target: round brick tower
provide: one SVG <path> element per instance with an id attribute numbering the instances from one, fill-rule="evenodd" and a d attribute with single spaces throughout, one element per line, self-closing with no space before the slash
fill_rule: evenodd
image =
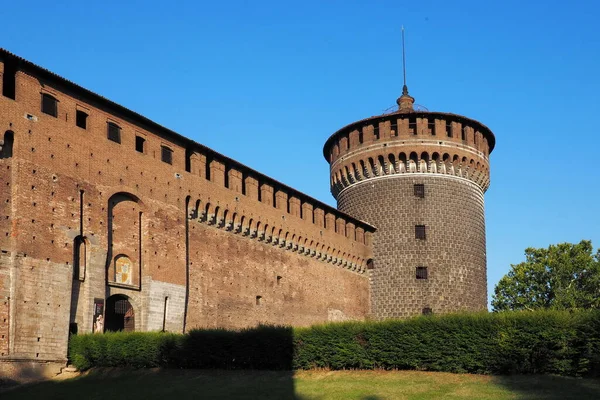
<path id="1" fill-rule="evenodd" d="M 371 311 L 375 318 L 405 317 L 425 313 L 444 313 L 465 310 L 473 311 L 487 309 L 486 248 L 484 208 L 484 193 L 489 186 L 489 155 L 494 148 L 495 138 L 491 130 L 477 121 L 455 114 L 414 110 L 414 100 L 404 85 L 403 95 L 397 101 L 398 111 L 355 122 L 339 130 L 328 139 L 324 147 L 324 156 L 330 164 L 332 193 L 336 199 L 340 210 L 375 226 L 374 253 L 371 274 Z"/>

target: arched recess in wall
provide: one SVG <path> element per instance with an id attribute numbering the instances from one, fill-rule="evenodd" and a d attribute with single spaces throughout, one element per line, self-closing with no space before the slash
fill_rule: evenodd
<path id="1" fill-rule="evenodd" d="M 106 266 L 106 280 L 108 285 L 137 289 L 141 288 L 143 244 L 142 229 L 144 205 L 138 197 L 130 193 L 120 192 L 111 196 L 108 201 L 108 235 L 108 244 Z"/>
<path id="2" fill-rule="evenodd" d="M 10 130 L 6 131 L 2 140 L 0 143 L 0 159 L 7 159 L 12 157 L 13 153 L 14 136 L 14 132 Z"/>

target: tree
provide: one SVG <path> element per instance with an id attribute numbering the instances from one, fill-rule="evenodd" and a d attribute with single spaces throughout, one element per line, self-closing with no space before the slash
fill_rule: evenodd
<path id="1" fill-rule="evenodd" d="M 591 241 L 584 241 L 577 244 L 563 243 L 556 245 L 551 245 L 546 249 L 527 248 L 525 251 L 526 261 L 515 265 L 511 265 L 511 270 L 496 285 L 492 301 L 493 311 L 548 309 L 583 309 L 600 308 L 600 248 L 594 255 Z"/>

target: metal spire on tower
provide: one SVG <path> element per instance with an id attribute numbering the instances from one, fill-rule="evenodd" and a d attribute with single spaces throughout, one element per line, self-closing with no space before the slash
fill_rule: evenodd
<path id="1" fill-rule="evenodd" d="M 404 94 L 408 94 L 408 89 L 406 83 L 406 73 L 405 52 L 405 41 L 404 26 L 402 26 L 402 54 L 403 74 L 403 89 L 402 93 Z"/>
<path id="2" fill-rule="evenodd" d="M 396 102 L 398 106 L 399 111 L 410 112 L 414 111 L 413 105 L 414 103 L 414 98 L 409 95 L 408 90 L 406 83 L 406 74 L 405 51 L 405 43 L 404 26 L 402 26 L 402 54 L 403 76 L 403 84 L 402 95 L 398 98 Z"/>

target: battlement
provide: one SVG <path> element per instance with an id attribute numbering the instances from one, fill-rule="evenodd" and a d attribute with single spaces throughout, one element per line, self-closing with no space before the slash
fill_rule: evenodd
<path id="1" fill-rule="evenodd" d="M 454 114 L 427 112 L 397 112 L 356 122 L 339 130 L 328 139 L 324 147 L 324 155 L 330 164 L 331 176 L 331 190 L 335 198 L 344 189 L 358 182 L 382 176 L 408 173 L 446 174 L 468 179 L 474 182 L 485 192 L 489 186 L 489 156 L 495 144 L 495 137 L 488 128 L 476 121 Z"/>
<path id="2" fill-rule="evenodd" d="M 6 74 L 13 74 L 14 84 L 10 91 L 15 102 L 24 105 L 24 115 L 30 136 L 41 131 L 60 131 L 77 126 L 84 137 L 74 137 L 68 141 L 66 137 L 54 138 L 50 147 L 66 146 L 72 154 L 77 153 L 79 141 L 96 144 L 90 149 L 104 147 L 114 155 L 106 159 L 105 169 L 99 168 L 95 177 L 87 174 L 86 179 L 104 181 L 108 174 L 112 185 L 118 179 L 118 185 L 141 196 L 144 186 L 149 186 L 148 194 L 163 201 L 175 201 L 182 204 L 185 192 L 173 199 L 173 186 L 189 187 L 187 195 L 195 201 L 202 198 L 204 208 L 209 204 L 214 210 L 204 210 L 198 215 L 214 215 L 217 225 L 226 219 L 226 210 L 230 210 L 230 215 L 246 215 L 246 224 L 255 223 L 254 229 L 247 225 L 247 232 L 267 226 L 278 230 L 267 237 L 278 237 L 279 230 L 289 233 L 290 237 L 301 238 L 303 242 L 296 245 L 308 248 L 313 242 L 313 254 L 328 254 L 329 259 L 338 259 L 357 260 L 353 264 L 365 265 L 368 254 L 369 240 L 373 227 L 209 148 L 180 135 L 142 116 L 4 50 L 0 50 L 0 83 L 5 86 L 11 79 Z M 37 149 L 24 148 L 17 139 L 15 143 L 15 155 L 26 158 L 36 158 L 36 163 L 42 162 L 61 173 L 80 175 L 91 163 L 95 163 L 93 149 L 89 154 L 89 160 L 82 159 L 71 163 L 53 163 L 55 155 L 50 153 L 49 159 L 39 160 L 39 154 L 32 155 Z M 146 162 L 153 162 L 152 170 L 161 170 L 173 176 L 166 183 L 158 181 L 158 172 L 153 181 L 144 179 L 134 186 L 131 179 L 126 179 L 130 166 L 141 157 Z M 40 112 L 40 104 L 43 100 L 54 103 L 55 116 Z M 3 96 L 4 100 L 11 101 L 10 96 Z M 111 139 L 111 128 L 115 135 Z"/>

